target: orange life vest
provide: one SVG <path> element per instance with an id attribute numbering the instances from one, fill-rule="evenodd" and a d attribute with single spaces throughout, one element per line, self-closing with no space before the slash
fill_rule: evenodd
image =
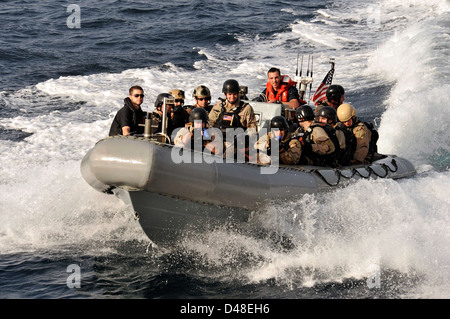
<path id="1" fill-rule="evenodd" d="M 275 96 L 274 90 L 272 86 L 269 82 L 266 85 L 266 101 L 273 100 L 284 102 L 288 102 L 288 89 L 293 86 L 294 86 L 298 83 L 293 81 L 292 81 L 289 76 L 285 75 L 282 75 L 282 80 L 280 88 L 278 90 L 276 95 Z"/>

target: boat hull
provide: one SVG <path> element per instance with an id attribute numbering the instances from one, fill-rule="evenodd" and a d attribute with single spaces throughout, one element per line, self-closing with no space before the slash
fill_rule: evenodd
<path id="1" fill-rule="evenodd" d="M 394 156 L 384 156 L 370 165 L 364 165 L 335 169 L 320 167 L 290 166 L 271 167 L 245 163 L 227 162 L 222 158 L 206 154 L 199 154 L 139 137 L 129 137 L 117 136 L 102 139 L 84 157 L 81 164 L 81 172 L 85 180 L 98 191 L 118 194 L 129 201 L 145 233 L 155 244 L 162 245 L 170 244 L 182 237 L 185 233 L 199 232 L 229 223 L 242 224 L 249 220 L 253 212 L 270 203 L 281 201 L 306 194 L 327 191 L 344 186 L 359 179 L 370 178 L 403 178 L 416 174 L 413 165 L 405 159 Z M 181 161 L 180 152 L 188 152 L 188 156 Z"/>

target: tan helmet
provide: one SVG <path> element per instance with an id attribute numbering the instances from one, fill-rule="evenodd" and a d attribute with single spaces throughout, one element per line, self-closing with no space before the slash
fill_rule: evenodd
<path id="1" fill-rule="evenodd" d="M 185 95 L 183 90 L 176 89 L 172 89 L 174 90 L 169 91 L 169 94 L 173 96 L 174 99 L 183 99 L 183 100 L 185 99 Z"/>
<path id="2" fill-rule="evenodd" d="M 197 87 L 196 87 L 193 93 L 193 97 L 211 97 L 211 95 L 210 90 L 205 86 L 201 85 Z"/>
<path id="3" fill-rule="evenodd" d="M 353 117 L 356 116 L 356 110 L 354 107 L 347 103 L 343 103 L 345 104 L 341 104 L 337 109 L 337 115 L 340 122 L 345 122 L 349 120 Z"/>

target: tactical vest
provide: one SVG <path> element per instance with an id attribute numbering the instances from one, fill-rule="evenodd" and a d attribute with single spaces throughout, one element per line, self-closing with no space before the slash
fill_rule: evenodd
<path id="1" fill-rule="evenodd" d="M 305 159 L 307 158 L 314 162 L 313 163 L 314 166 L 322 166 L 337 167 L 338 162 L 338 158 L 340 147 L 339 141 L 336 135 L 335 130 L 331 125 L 323 123 L 314 122 L 307 130 L 302 136 L 304 143 L 315 144 L 312 138 L 312 132 L 315 127 L 319 127 L 323 128 L 333 143 L 335 148 L 334 152 L 330 154 L 321 155 L 314 152 L 309 148 L 302 151 L 301 157 L 299 163 L 302 164 L 306 164 L 309 162 Z"/>
<path id="2" fill-rule="evenodd" d="M 372 123 L 368 122 L 364 122 L 357 120 L 356 120 L 352 128 L 356 127 L 360 122 L 364 123 L 371 132 L 371 139 L 369 143 L 369 150 L 368 154 L 366 158 L 369 158 L 369 161 L 372 162 L 374 156 L 377 151 L 377 142 L 379 138 L 379 135 L 377 131 L 374 127 Z"/>
<path id="3" fill-rule="evenodd" d="M 342 131 L 345 137 L 346 148 L 343 151 L 342 148 L 338 157 L 338 163 L 343 166 L 351 165 L 350 164 L 350 162 L 353 158 L 354 153 L 356 149 L 356 138 L 352 132 L 344 127 L 340 126 L 342 125 L 337 125 L 334 129 Z"/>
<path id="4" fill-rule="evenodd" d="M 246 128 L 242 125 L 241 120 L 239 114 L 246 104 L 242 101 L 239 102 L 239 106 L 235 107 L 228 112 L 227 112 L 225 107 L 226 101 L 227 100 L 223 100 L 221 106 L 221 112 L 217 120 L 214 125 L 214 127 L 216 127 L 222 130 L 223 131 L 227 128 L 242 128 L 245 130 Z"/>

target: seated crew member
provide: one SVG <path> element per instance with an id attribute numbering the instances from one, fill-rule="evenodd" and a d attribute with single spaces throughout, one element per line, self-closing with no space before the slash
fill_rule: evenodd
<path id="1" fill-rule="evenodd" d="M 124 99 L 124 105 L 116 114 L 110 127 L 109 136 L 119 135 L 123 135 L 125 136 L 135 134 L 144 134 L 144 127 L 138 124 L 144 124 L 145 114 L 141 108 L 144 98 L 144 93 L 143 89 L 139 86 L 132 86 L 129 90 L 129 96 Z"/>
<path id="2" fill-rule="evenodd" d="M 355 150 L 351 164 L 359 164 L 370 163 L 377 152 L 377 148 L 376 143 L 378 138 L 378 134 L 371 124 L 360 121 L 357 117 L 356 109 L 348 103 L 343 103 L 337 110 L 337 115 L 341 126 L 349 130 L 356 138 L 356 145 Z"/>
<path id="3" fill-rule="evenodd" d="M 151 115 L 151 133 L 153 134 L 158 133 L 162 133 L 162 123 L 163 111 L 164 99 L 174 100 L 170 94 L 166 93 L 162 93 L 157 96 L 154 105 L 154 109 Z M 173 109 L 174 105 L 170 103 L 166 103 L 166 130 L 165 134 L 166 134 L 170 137 L 172 133 L 175 128 L 172 117 L 173 113 Z"/>
<path id="4" fill-rule="evenodd" d="M 172 113 L 172 121 L 174 125 L 174 129 L 185 126 L 189 119 L 189 114 L 183 107 L 184 105 L 185 95 L 183 90 L 175 89 L 172 90 L 168 93 L 173 97 L 175 102 Z"/>
<path id="5" fill-rule="evenodd" d="M 305 104 L 306 102 L 300 100 L 298 91 L 296 87 L 297 82 L 292 81 L 287 75 L 281 75 L 280 69 L 276 68 L 271 68 L 268 72 L 268 80 L 265 88 L 259 97 L 254 100 L 258 101 L 272 103 L 278 103 L 289 106 L 289 108 L 293 109 L 297 109 L 301 104 Z"/>
<path id="6" fill-rule="evenodd" d="M 264 135 L 255 143 L 254 148 L 262 152 L 258 152 L 258 163 L 263 164 L 271 164 L 271 157 L 275 154 L 271 154 L 272 148 L 272 143 L 277 140 L 279 144 L 279 162 L 282 164 L 289 164 L 294 165 L 299 161 L 301 154 L 301 146 L 299 141 L 289 130 L 288 124 L 286 120 L 283 116 L 276 116 L 271 119 L 269 130 L 271 131 Z"/>
<path id="7" fill-rule="evenodd" d="M 226 138 L 226 129 L 233 129 L 242 128 L 245 132 L 245 129 L 250 137 L 257 133 L 257 124 L 253 108 L 250 104 L 240 100 L 239 95 L 240 87 L 238 81 L 231 79 L 224 82 L 222 90 L 226 99 L 220 99 L 212 108 L 209 114 L 209 126 L 219 128 L 224 134 L 224 138 Z M 234 157 L 234 141 L 225 141 L 225 156 L 230 156 Z"/>
<path id="8" fill-rule="evenodd" d="M 302 146 L 302 151 L 299 163 L 303 165 L 326 166 L 335 167 L 337 164 L 337 154 L 340 149 L 339 142 L 335 134 L 335 130 L 329 125 L 322 123 L 314 122 L 315 115 L 313 109 L 308 105 L 302 105 L 296 110 L 299 127 L 297 131 L 295 132 Z"/>
<path id="9" fill-rule="evenodd" d="M 198 85 L 194 90 L 192 95 L 195 101 L 195 104 L 191 106 L 186 106 L 186 110 L 190 113 L 192 109 L 200 107 L 205 109 L 207 111 L 208 115 L 212 108 L 212 105 L 210 105 L 211 99 L 211 94 L 209 88 L 203 85 Z"/>
<path id="10" fill-rule="evenodd" d="M 330 106 L 324 106 L 319 110 L 318 117 L 318 122 L 328 124 L 335 128 L 340 147 L 340 151 L 338 157 L 338 161 L 339 165 L 345 166 L 349 165 L 354 153 L 356 142 L 354 135 L 348 130 L 337 124 L 338 121 L 336 109 Z"/>
<path id="11" fill-rule="evenodd" d="M 315 113 L 317 116 L 319 111 L 323 106 L 330 106 L 336 109 L 344 102 L 345 98 L 345 92 L 344 88 L 340 85 L 330 85 L 327 90 L 326 93 L 326 99 L 316 104 Z"/>
<path id="12" fill-rule="evenodd" d="M 208 130 L 208 114 L 204 108 L 196 108 L 191 111 L 189 118 L 189 123 L 185 127 L 178 131 L 174 139 L 174 145 L 179 147 L 195 149 L 196 145 L 195 142 L 196 142 L 195 138 L 200 138 L 202 147 L 202 151 L 206 148 L 213 154 L 218 153 L 222 149 L 216 144 L 217 142 L 221 143 L 222 141 L 221 137 L 216 141 L 214 133 L 210 130 Z"/>

